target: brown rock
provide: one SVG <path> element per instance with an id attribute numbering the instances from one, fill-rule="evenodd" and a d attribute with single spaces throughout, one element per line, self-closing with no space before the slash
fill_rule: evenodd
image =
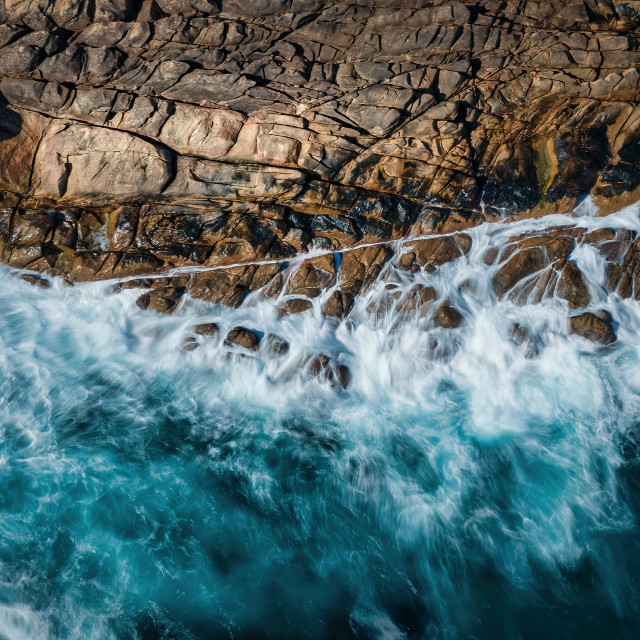
<path id="1" fill-rule="evenodd" d="M 464 323 L 464 319 L 461 313 L 451 305 L 448 301 L 443 301 L 434 312 L 433 319 L 435 326 L 447 329 L 458 328 Z"/>
<path id="2" fill-rule="evenodd" d="M 392 254 L 391 250 L 384 246 L 372 246 L 343 253 L 338 275 L 341 291 L 352 296 L 356 296 L 371 285 L 378 277 L 384 266 Z"/>
<path id="3" fill-rule="evenodd" d="M 51 288 L 52 284 L 48 279 L 38 276 L 31 274 L 24 274 L 19 277 L 23 280 L 34 286 L 45 289 Z"/>
<path id="4" fill-rule="evenodd" d="M 208 338 L 214 338 L 218 336 L 220 330 L 219 326 L 215 323 L 202 323 L 204 324 L 199 324 L 194 327 L 194 332 L 198 335 Z"/>
<path id="5" fill-rule="evenodd" d="M 567 261 L 561 273 L 556 289 L 556 295 L 561 298 L 567 300 L 571 308 L 581 308 L 586 306 L 590 303 L 591 297 L 581 272 L 575 263 L 571 261 Z"/>
<path id="6" fill-rule="evenodd" d="M 589 194 L 604 215 L 640 198 L 637 131 L 640 118 L 640 57 L 634 35 L 640 23 L 637 1 L 558 0 L 513 2 L 380 0 L 375 2 L 193 0 L 34 2 L 0 2 L 0 208 L 14 216 L 31 207 L 52 215 L 56 222 L 43 240 L 19 236 L 9 247 L 3 234 L 3 260 L 15 266 L 54 270 L 59 276 L 83 279 L 150 275 L 179 266 L 217 266 L 284 260 L 310 248 L 330 251 L 436 233 L 451 233 L 480 224 L 569 211 Z M 536 300 L 553 289 L 553 272 L 562 270 L 576 236 L 517 239 L 499 260 L 507 264 L 518 252 L 540 249 L 551 270 L 514 293 L 515 298 Z M 431 271 L 469 252 L 470 237 L 458 234 L 413 241 L 398 261 L 399 269 Z M 284 285 L 279 277 L 250 270 L 195 285 L 194 295 L 236 307 L 250 291 Z M 607 232 L 585 234 L 609 259 L 612 287 L 623 295 L 640 296 L 633 259 L 616 255 L 626 241 Z M 363 260 L 343 255 L 344 273 L 338 276 L 342 292 L 355 296 L 377 278 L 386 258 L 368 257 L 381 250 L 362 246 Z M 313 296 L 336 284 L 335 270 L 311 265 L 292 277 L 291 295 Z M 84 208 L 100 214 L 102 229 L 94 229 L 64 216 Z M 519 285 L 503 271 L 496 284 L 500 297 Z"/>
<path id="7" fill-rule="evenodd" d="M 339 290 L 335 290 L 331 295 L 322 308 L 322 312 L 324 315 L 336 318 L 344 318 L 350 311 L 354 304 L 354 297 Z"/>
<path id="8" fill-rule="evenodd" d="M 516 252 L 498 271 L 494 277 L 492 283 L 493 292 L 500 298 L 501 298 L 520 281 L 536 272 L 545 268 L 548 263 L 548 259 L 542 248 L 535 247 L 528 249 L 523 249 Z"/>
<path id="9" fill-rule="evenodd" d="M 199 346 L 195 338 L 191 337 L 187 337 L 183 342 L 182 346 L 182 350 L 185 351 L 191 351 L 195 350 Z"/>
<path id="10" fill-rule="evenodd" d="M 577 316 L 572 316 L 569 320 L 570 330 L 568 331 L 572 334 L 578 335 L 591 341 L 604 345 L 609 345 L 614 343 L 618 339 L 610 319 L 606 318 L 600 317 L 590 312 L 587 312 Z"/>
<path id="11" fill-rule="evenodd" d="M 150 292 L 144 294 L 137 299 L 136 304 L 142 309 L 151 309 L 159 313 L 172 313 L 176 308 L 180 299 L 184 293 L 184 289 L 180 288 L 168 287 L 164 288 L 155 289 Z"/>
<path id="12" fill-rule="evenodd" d="M 332 359 L 325 355 L 321 354 L 311 358 L 308 367 L 308 371 L 311 376 L 324 378 L 334 386 L 339 385 L 342 389 L 346 389 L 349 385 L 351 381 L 351 374 L 349 369 L 344 365 L 336 364 Z"/>
<path id="13" fill-rule="evenodd" d="M 397 304 L 396 308 L 399 313 L 404 315 L 408 315 L 420 309 L 428 303 L 437 299 L 437 291 L 432 287 L 416 284 L 401 297 Z M 423 315 L 426 309 L 423 309 L 421 315 Z"/>
<path id="14" fill-rule="evenodd" d="M 467 254 L 471 247 L 471 238 L 466 234 L 457 234 L 457 235 L 432 238 L 417 241 L 408 245 L 409 252 L 402 257 L 399 263 L 399 267 L 404 270 L 410 270 L 415 266 L 423 267 L 427 271 L 434 271 L 437 267 L 452 261 Z"/>
<path id="15" fill-rule="evenodd" d="M 310 309 L 314 306 L 311 301 L 303 298 L 288 298 L 278 305 L 278 311 L 280 315 L 301 313 Z"/>
<path id="16" fill-rule="evenodd" d="M 270 333 L 265 336 L 265 338 L 263 342 L 266 346 L 267 353 L 276 357 L 283 357 L 289 352 L 290 346 L 288 342 L 276 335 Z"/>
<path id="17" fill-rule="evenodd" d="M 253 351 L 257 351 L 261 341 L 261 337 L 255 332 L 243 327 L 236 327 L 227 334 L 223 345 L 230 347 L 233 346 L 238 346 Z"/>
<path id="18" fill-rule="evenodd" d="M 335 283 L 335 264 L 333 254 L 328 254 L 319 257 L 304 261 L 300 265 L 295 271 L 286 284 L 285 294 L 301 295 L 313 298 L 318 297 L 324 288 L 328 287 Z"/>

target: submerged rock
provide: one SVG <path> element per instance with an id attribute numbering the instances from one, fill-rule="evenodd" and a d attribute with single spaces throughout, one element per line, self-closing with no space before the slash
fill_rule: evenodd
<path id="1" fill-rule="evenodd" d="M 266 346 L 267 354 L 277 357 L 282 357 L 288 354 L 290 349 L 289 343 L 285 340 L 274 334 L 269 333 L 264 337 L 263 344 Z"/>
<path id="2" fill-rule="evenodd" d="M 159 313 L 172 313 L 176 308 L 180 299 L 184 293 L 184 289 L 180 288 L 168 287 L 153 290 L 142 295 L 136 301 L 137 306 L 144 310 L 151 309 Z"/>
<path id="3" fill-rule="evenodd" d="M 342 389 L 346 389 L 349 385 L 351 381 L 351 373 L 349 369 L 346 365 L 336 364 L 333 359 L 323 354 L 312 357 L 308 364 L 307 370 L 311 376 L 324 378 L 333 385 L 339 385 Z"/>
<path id="4" fill-rule="evenodd" d="M 52 284 L 48 279 L 38 276 L 31 274 L 24 274 L 19 277 L 33 286 L 40 288 L 47 289 L 51 288 Z"/>
<path id="5" fill-rule="evenodd" d="M 185 351 L 191 351 L 195 350 L 199 346 L 196 339 L 193 337 L 188 337 L 184 339 L 182 346 L 182 350 Z"/>

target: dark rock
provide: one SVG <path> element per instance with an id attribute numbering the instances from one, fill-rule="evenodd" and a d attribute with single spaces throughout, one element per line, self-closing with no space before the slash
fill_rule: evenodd
<path id="1" fill-rule="evenodd" d="M 151 309 L 159 313 L 172 313 L 176 308 L 180 299 L 185 291 L 180 288 L 168 287 L 164 288 L 155 289 L 150 292 L 144 294 L 138 298 L 136 302 L 137 306 L 144 310 Z"/>
<path id="2" fill-rule="evenodd" d="M 311 376 L 324 378 L 333 385 L 339 385 L 342 389 L 346 389 L 349 385 L 351 380 L 351 374 L 349 369 L 344 365 L 336 364 L 332 359 L 325 355 L 321 354 L 311 358 L 308 367 L 308 371 Z"/>
<path id="3" fill-rule="evenodd" d="M 572 316 L 569 320 L 571 334 L 575 334 L 594 342 L 604 345 L 609 345 L 615 342 L 617 338 L 610 316 L 604 318 L 589 312 L 587 312 L 580 315 Z"/>
<path id="4" fill-rule="evenodd" d="M 194 333 L 201 336 L 208 338 L 214 338 L 218 336 L 220 330 L 218 325 L 215 323 L 202 323 L 204 324 L 199 324 L 194 327 Z"/>
<path id="5" fill-rule="evenodd" d="M 51 288 L 52 284 L 48 279 L 38 276 L 31 274 L 24 274 L 19 277 L 23 280 L 34 286 L 45 289 Z"/>
<path id="6" fill-rule="evenodd" d="M 263 343 L 266 344 L 267 353 L 273 356 L 280 357 L 287 355 L 290 349 L 290 346 L 288 342 L 276 335 L 270 333 L 265 336 Z"/>
<path id="7" fill-rule="evenodd" d="M 580 269 L 571 261 L 567 261 L 561 273 L 556 289 L 556 295 L 561 298 L 567 300 L 571 308 L 580 308 L 585 307 L 589 304 L 591 297 Z"/>
<path id="8" fill-rule="evenodd" d="M 223 344 L 228 347 L 233 346 L 238 346 L 251 351 L 257 351 L 260 345 L 261 337 L 255 332 L 243 327 L 234 327 L 227 335 Z"/>
<path id="9" fill-rule="evenodd" d="M 548 264 L 548 259 L 544 252 L 540 247 L 519 250 L 500 268 L 494 277 L 492 283 L 493 291 L 500 299 L 519 282 L 525 278 L 545 268 Z"/>
<path id="10" fill-rule="evenodd" d="M 199 346 L 195 338 L 193 337 L 186 337 L 182 345 L 182 350 L 185 351 L 191 351 L 195 350 Z"/>
<path id="11" fill-rule="evenodd" d="M 327 316 L 337 318 L 343 318 L 347 316 L 354 304 L 354 297 L 339 290 L 335 290 L 322 307 L 322 313 Z"/>
<path id="12" fill-rule="evenodd" d="M 435 326 L 447 329 L 459 328 L 464 323 L 464 319 L 461 313 L 448 302 L 450 301 L 443 301 L 434 312 L 433 319 Z"/>
<path id="13" fill-rule="evenodd" d="M 311 301 L 303 298 L 288 298 L 278 305 L 278 311 L 280 315 L 291 314 L 298 314 L 310 309 L 314 306 Z"/>

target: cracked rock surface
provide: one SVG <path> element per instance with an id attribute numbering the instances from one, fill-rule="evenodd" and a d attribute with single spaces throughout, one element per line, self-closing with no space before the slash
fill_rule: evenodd
<path id="1" fill-rule="evenodd" d="M 152 307 L 172 309 L 186 286 L 194 297 L 236 306 L 257 289 L 272 297 L 284 295 L 283 312 L 303 311 L 319 291 L 335 285 L 338 270 L 349 274 L 326 305 L 327 316 L 345 317 L 362 288 L 377 277 L 391 253 L 382 243 L 405 237 L 457 232 L 484 222 L 568 211 L 589 194 L 604 214 L 640 198 L 639 2 L 606 0 L 527 0 L 447 2 L 434 0 L 95 0 L 1 0 L 0 5 L 0 259 L 16 267 L 81 280 L 166 274 L 176 267 L 230 267 L 193 275 L 187 283 L 171 283 L 145 301 Z M 552 289 L 577 309 L 589 303 L 589 292 L 567 256 L 568 239 L 538 239 L 510 255 L 493 256 L 503 264 L 494 283 L 495 294 L 523 300 Z M 420 240 L 402 258 L 399 269 L 432 269 L 469 251 L 467 237 L 460 233 L 445 238 Z M 629 296 L 637 296 L 635 244 L 607 241 L 611 255 L 610 286 Z M 281 262 L 312 249 L 335 253 L 360 245 L 376 245 L 336 266 L 330 253 L 309 263 L 296 276 L 283 280 Z"/>

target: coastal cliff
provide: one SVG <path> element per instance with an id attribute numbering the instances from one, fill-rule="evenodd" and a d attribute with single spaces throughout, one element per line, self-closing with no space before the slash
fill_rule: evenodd
<path id="1" fill-rule="evenodd" d="M 0 2 L 0 241 L 2 261 L 19 269 L 62 276 L 71 281 L 168 275 L 142 284 L 155 289 L 142 303 L 170 312 L 183 294 L 238 307 L 251 292 L 288 297 L 281 305 L 285 312 L 304 311 L 321 289 L 343 282 L 326 313 L 343 317 L 356 296 L 390 259 L 408 271 L 445 263 L 469 252 L 469 241 L 460 235 L 424 241 L 415 261 L 386 243 L 400 239 L 457 233 L 483 223 L 569 212 L 588 196 L 604 215 L 640 199 L 639 2 L 573 1 L 440 2 L 436 0 L 352 0 L 336 3 L 320 0 L 121 0 L 59 1 Z M 493 290 L 503 296 L 524 277 L 551 269 L 543 287 L 557 293 L 556 279 L 577 308 L 587 303 L 579 272 L 566 261 L 577 240 L 556 229 L 547 234 L 543 248 L 515 243 L 515 249 L 487 258 L 511 263 Z M 640 295 L 636 235 L 610 233 L 594 239 L 610 263 L 610 289 Z M 310 251 L 322 254 L 291 273 L 287 261 Z M 347 249 L 351 258 L 338 264 L 332 255 Z M 202 269 L 201 273 L 177 276 L 176 269 Z"/>

